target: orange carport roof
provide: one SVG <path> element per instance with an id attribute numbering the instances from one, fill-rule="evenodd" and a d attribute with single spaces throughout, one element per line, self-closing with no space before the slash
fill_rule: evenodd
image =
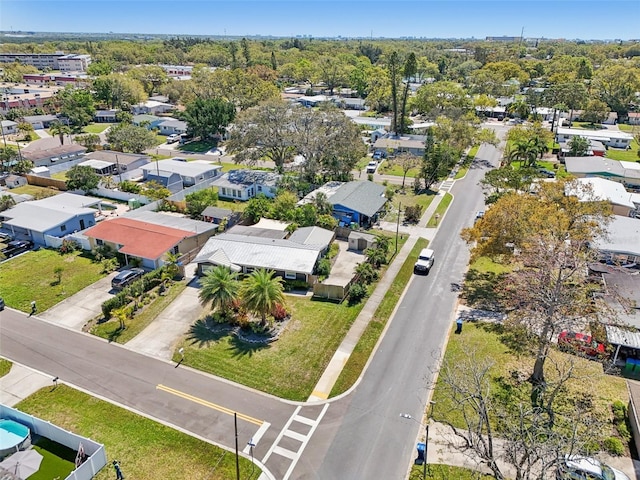
<path id="1" fill-rule="evenodd" d="M 155 260 L 174 247 L 185 238 L 193 236 L 193 232 L 159 225 L 128 218 L 117 218 L 112 220 L 106 220 L 100 223 L 84 232 L 86 236 L 121 245 L 119 252 L 137 257 Z"/>

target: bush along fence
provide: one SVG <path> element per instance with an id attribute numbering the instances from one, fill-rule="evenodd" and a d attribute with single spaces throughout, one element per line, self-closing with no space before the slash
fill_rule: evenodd
<path id="1" fill-rule="evenodd" d="M 136 298 L 156 287 L 162 282 L 162 275 L 168 268 L 162 267 L 146 274 L 141 278 L 130 285 L 126 287 L 113 297 L 102 303 L 101 309 L 105 320 L 109 320 L 113 311 L 130 303 L 132 298 Z"/>

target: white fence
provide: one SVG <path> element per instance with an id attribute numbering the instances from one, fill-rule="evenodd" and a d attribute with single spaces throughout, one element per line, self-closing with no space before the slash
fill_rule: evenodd
<path id="1" fill-rule="evenodd" d="M 0 403 L 0 418 L 12 420 L 28 427 L 33 433 L 51 440 L 67 447 L 77 452 L 81 443 L 86 456 L 86 460 L 66 477 L 66 480 L 90 480 L 106 465 L 107 461 L 104 445 L 97 443 L 90 439 L 65 430 L 48 422 Z"/>
<path id="2" fill-rule="evenodd" d="M 91 250 L 90 242 L 89 242 L 88 238 L 79 232 L 75 232 L 77 233 L 70 234 L 62 238 L 48 235 L 45 234 L 44 237 L 46 247 L 58 249 L 62 244 L 64 239 L 69 239 L 74 241 L 80 245 L 83 250 Z"/>

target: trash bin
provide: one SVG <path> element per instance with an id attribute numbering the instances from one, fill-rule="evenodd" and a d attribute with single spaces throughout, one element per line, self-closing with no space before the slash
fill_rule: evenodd
<path id="1" fill-rule="evenodd" d="M 415 464 L 422 465 L 425 461 L 425 447 L 426 447 L 425 443 L 419 442 L 421 443 L 417 443 L 417 448 L 418 456 L 415 462 Z"/>
<path id="2" fill-rule="evenodd" d="M 633 372 L 635 365 L 635 360 L 633 359 L 627 359 L 625 364 L 624 371 L 625 374 L 630 374 Z"/>

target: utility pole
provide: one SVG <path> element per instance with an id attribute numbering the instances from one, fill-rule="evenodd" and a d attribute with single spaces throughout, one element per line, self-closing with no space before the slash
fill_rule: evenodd
<path id="1" fill-rule="evenodd" d="M 401 211 L 401 202 L 399 202 L 398 213 L 397 226 L 396 230 L 395 247 L 395 252 L 397 255 L 398 247 L 399 225 L 400 221 Z"/>
<path id="2" fill-rule="evenodd" d="M 237 414 L 238 413 L 234 412 L 234 419 L 235 441 L 235 449 L 236 471 L 236 480 L 240 480 L 239 455 L 238 457 L 238 439 L 237 418 Z"/>

